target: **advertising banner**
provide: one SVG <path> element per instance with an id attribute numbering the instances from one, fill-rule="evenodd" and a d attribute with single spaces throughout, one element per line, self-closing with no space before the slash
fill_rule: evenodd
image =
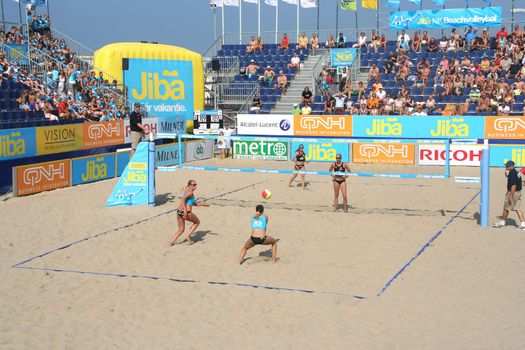
<path id="1" fill-rule="evenodd" d="M 341 48 L 339 49 L 330 49 L 331 66 L 334 67 L 344 66 L 349 67 L 353 65 L 357 56 L 357 48 Z"/>
<path id="2" fill-rule="evenodd" d="M 259 115 L 241 114 L 237 116 L 237 130 L 239 135 L 250 135 L 273 136 L 294 136 L 294 120 L 292 115 L 273 115 L 273 114 L 261 116 Z"/>
<path id="3" fill-rule="evenodd" d="M 452 144 L 449 149 L 450 157 L 450 166 L 479 166 L 480 164 L 483 145 L 458 145 Z M 446 145 L 442 144 L 420 144 L 418 148 L 418 165 L 446 165 Z"/>
<path id="4" fill-rule="evenodd" d="M 218 133 L 220 129 L 223 129 L 223 119 L 222 110 L 195 110 L 194 113 L 193 120 L 194 134 L 196 130 L 203 131 L 214 131 Z"/>
<path id="5" fill-rule="evenodd" d="M 102 154 L 90 157 L 85 157 L 72 159 L 72 185 L 82 184 L 101 180 L 115 177 L 116 164 L 115 161 L 115 153 L 110 153 L 106 154 Z"/>
<path id="6" fill-rule="evenodd" d="M 352 125 L 352 116 L 334 115 L 294 115 L 294 121 L 293 128 L 295 136 L 334 137 L 349 137 L 353 136 Z"/>
<path id="7" fill-rule="evenodd" d="M 186 121 L 192 121 L 194 109 L 193 66 L 192 61 L 178 60 L 144 59 L 138 58 L 128 58 L 128 69 L 124 71 L 124 80 L 129 92 L 129 99 L 133 102 L 141 103 L 147 110 L 159 118 L 160 132 L 167 133 L 186 132 Z"/>
<path id="8" fill-rule="evenodd" d="M 100 122 L 86 123 L 82 124 L 83 138 L 83 148 L 94 148 L 124 144 L 124 121 L 112 121 L 110 122 Z"/>
<path id="9" fill-rule="evenodd" d="M 359 116 L 353 118 L 353 133 L 355 137 L 376 137 L 409 138 L 469 138 L 473 139 L 478 138 L 484 138 L 484 118 L 475 116 L 470 117 L 457 116 L 421 116 L 417 117 L 411 116 Z"/>
<path id="10" fill-rule="evenodd" d="M 349 149 L 349 145 L 344 143 L 329 143 L 331 142 L 323 143 L 307 143 L 292 142 L 292 146 L 290 151 L 290 159 L 294 160 L 293 158 L 296 151 L 301 143 L 304 147 L 305 157 L 307 162 L 336 162 L 336 154 L 341 154 L 343 162 L 350 162 Z"/>
<path id="11" fill-rule="evenodd" d="M 354 143 L 352 146 L 352 162 L 357 163 L 388 164 L 411 165 L 415 165 L 415 144 L 401 143 Z"/>
<path id="12" fill-rule="evenodd" d="M 172 143 L 174 144 L 162 145 L 156 146 L 155 151 L 155 156 L 156 166 L 168 166 L 177 165 L 179 157 L 178 148 L 178 143 Z M 184 157 L 184 149 L 185 145 L 183 143 L 182 148 L 182 154 Z"/>
<path id="13" fill-rule="evenodd" d="M 143 118 L 142 120 L 142 124 L 146 130 L 148 134 L 153 132 L 155 134 L 159 133 L 158 128 L 158 118 Z M 124 120 L 124 132 L 125 130 L 124 138 L 124 142 L 121 143 L 131 143 L 130 123 L 128 118 L 127 120 Z"/>
<path id="14" fill-rule="evenodd" d="M 149 141 L 139 142 L 139 144 L 136 151 L 131 160 L 128 164 L 121 177 L 107 201 L 105 206 L 133 205 L 149 204 L 149 191 L 150 183 L 154 183 L 154 178 L 150 176 L 149 167 L 154 167 L 154 162 L 150 166 L 148 156 Z"/>
<path id="15" fill-rule="evenodd" d="M 490 139 L 508 139 L 525 140 L 525 116 L 489 116 L 485 118 L 485 138 Z"/>
<path id="16" fill-rule="evenodd" d="M 37 154 L 41 155 L 72 151 L 82 149 L 83 145 L 82 129 L 84 125 L 80 124 L 69 124 L 65 125 L 41 127 L 36 128 L 36 138 Z"/>
<path id="17" fill-rule="evenodd" d="M 511 160 L 515 162 L 515 167 L 525 167 L 525 145 L 490 145 L 490 167 L 504 167 L 505 161 Z"/>
<path id="18" fill-rule="evenodd" d="M 403 11 L 391 12 L 390 17 L 390 28 L 395 30 L 408 29 L 450 28 L 455 27 L 467 27 L 472 24 L 474 27 L 497 26 L 501 25 L 502 15 L 502 11 L 501 7 L 485 7 L 483 8 L 468 8 L 452 9 L 432 10 L 410 11 Z"/>
<path id="19" fill-rule="evenodd" d="M 194 141 L 186 142 L 184 152 L 183 151 L 184 157 L 184 162 L 189 162 L 206 159 L 209 159 L 213 157 L 214 145 L 214 140 L 200 140 L 198 141 Z"/>
<path id="20" fill-rule="evenodd" d="M 19 66 L 20 65 L 28 65 L 29 63 L 27 59 L 28 55 L 28 45 L 26 44 L 17 44 L 7 43 L 6 45 L 5 43 L 6 51 L 6 59 L 10 62 L 18 61 Z"/>
<path id="21" fill-rule="evenodd" d="M 22 196 L 45 191 L 70 186 L 71 184 L 71 160 L 66 160 L 54 161 L 50 162 L 35 164 L 20 166 L 13 168 L 13 178 L 15 186 L 14 192 L 16 196 Z"/>
<path id="22" fill-rule="evenodd" d="M 116 155 L 116 159 L 117 163 L 116 168 L 116 176 L 119 177 L 121 176 L 130 160 L 131 150 L 129 149 L 125 150 L 121 149 L 122 150 L 117 150 Z"/>
<path id="23" fill-rule="evenodd" d="M 233 158 L 236 159 L 265 160 L 278 160 L 283 161 L 288 160 L 288 142 L 274 141 L 233 141 Z"/>
<path id="24" fill-rule="evenodd" d="M 18 128 L 20 129 L 0 130 L 0 161 L 17 158 L 31 157 L 36 155 L 36 151 L 35 128 Z"/>

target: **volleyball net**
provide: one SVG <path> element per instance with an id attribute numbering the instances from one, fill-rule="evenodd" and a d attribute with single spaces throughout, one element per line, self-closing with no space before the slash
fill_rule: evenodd
<path id="1" fill-rule="evenodd" d="M 322 176 L 331 175 L 359 176 L 364 177 L 416 178 L 428 178 L 441 179 L 448 178 L 450 174 L 450 139 L 376 139 L 340 138 L 259 137 L 255 136 L 233 136 L 226 138 L 214 135 L 172 134 L 159 134 L 157 138 L 169 138 L 177 140 L 178 164 L 171 166 L 156 166 L 159 171 L 174 171 L 178 169 L 254 173 L 293 174 L 318 175 Z M 227 149 L 232 159 L 223 160 L 216 157 L 212 159 L 188 161 L 184 156 L 185 150 L 191 142 L 209 140 L 215 145 L 214 154 L 225 143 L 230 143 Z M 336 161 L 336 154 L 341 154 L 343 162 L 349 163 L 352 173 L 338 173 L 329 171 L 330 165 Z M 291 163 L 300 144 L 304 146 L 306 166 L 297 171 Z"/>

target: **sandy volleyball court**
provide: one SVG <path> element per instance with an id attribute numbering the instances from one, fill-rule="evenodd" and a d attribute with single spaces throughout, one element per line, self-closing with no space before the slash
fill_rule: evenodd
<path id="1" fill-rule="evenodd" d="M 117 179 L 20 198 L 8 198 L 0 203 L 2 218 L 0 286 L 0 349 L 107 349 L 130 348 L 172 349 L 256 349 L 260 348 L 283 349 L 522 349 L 525 345 L 525 281 L 523 277 L 525 233 L 511 228 L 483 230 L 477 225 L 479 197 L 466 206 L 479 190 L 479 184 L 459 184 L 451 180 L 404 180 L 373 178 L 350 178 L 350 213 L 331 213 L 332 190 L 329 178 L 311 176 L 306 190 L 287 188 L 288 177 L 281 175 L 183 171 L 157 173 L 157 207 L 107 208 L 103 206 Z M 170 248 L 167 244 L 176 227 L 175 210 L 180 187 L 191 177 L 198 182 L 197 197 L 209 199 L 211 207 L 194 209 L 201 221 L 195 245 L 178 244 Z M 258 202 L 266 204 L 270 235 L 280 238 L 277 264 L 271 264 L 269 247 L 256 247 L 248 252 L 249 259 L 240 267 L 236 263 L 241 246 L 250 234 L 249 218 Z M 492 169 L 491 219 L 500 213 L 504 180 L 501 169 Z M 439 237 L 378 296 L 389 280 L 456 215 Z M 273 199 L 263 202 L 259 193 L 266 188 L 272 189 Z M 455 174 L 476 176 L 476 169 L 455 169 Z M 10 266 L 50 251 L 15 268 Z M 254 288 L 254 285 L 283 289 Z"/>

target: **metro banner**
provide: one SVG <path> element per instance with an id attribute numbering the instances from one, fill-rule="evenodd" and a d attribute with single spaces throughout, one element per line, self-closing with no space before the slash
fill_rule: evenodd
<path id="1" fill-rule="evenodd" d="M 431 10 L 409 11 L 399 11 L 390 13 L 390 28 L 395 30 L 410 29 L 450 28 L 457 27 L 467 27 L 471 25 L 475 27 L 496 26 L 501 25 L 502 17 L 502 7 L 485 7 L 483 8 L 467 8 L 453 9 Z"/>

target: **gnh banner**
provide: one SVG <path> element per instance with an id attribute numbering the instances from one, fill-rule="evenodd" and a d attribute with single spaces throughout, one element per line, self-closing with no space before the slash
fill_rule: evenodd
<path id="1" fill-rule="evenodd" d="M 120 179 L 106 203 L 106 206 L 120 206 L 143 205 L 148 204 L 155 205 L 155 181 L 154 177 L 155 165 L 155 142 L 144 141 L 139 143 L 136 151 L 132 158 L 126 167 Z"/>
<path id="2" fill-rule="evenodd" d="M 398 30 L 403 29 L 418 29 L 437 28 L 468 27 L 470 24 L 477 27 L 482 26 L 497 26 L 501 25 L 501 7 L 487 7 L 483 8 L 472 8 L 435 10 L 407 11 L 391 12 L 390 17 L 390 28 Z"/>

